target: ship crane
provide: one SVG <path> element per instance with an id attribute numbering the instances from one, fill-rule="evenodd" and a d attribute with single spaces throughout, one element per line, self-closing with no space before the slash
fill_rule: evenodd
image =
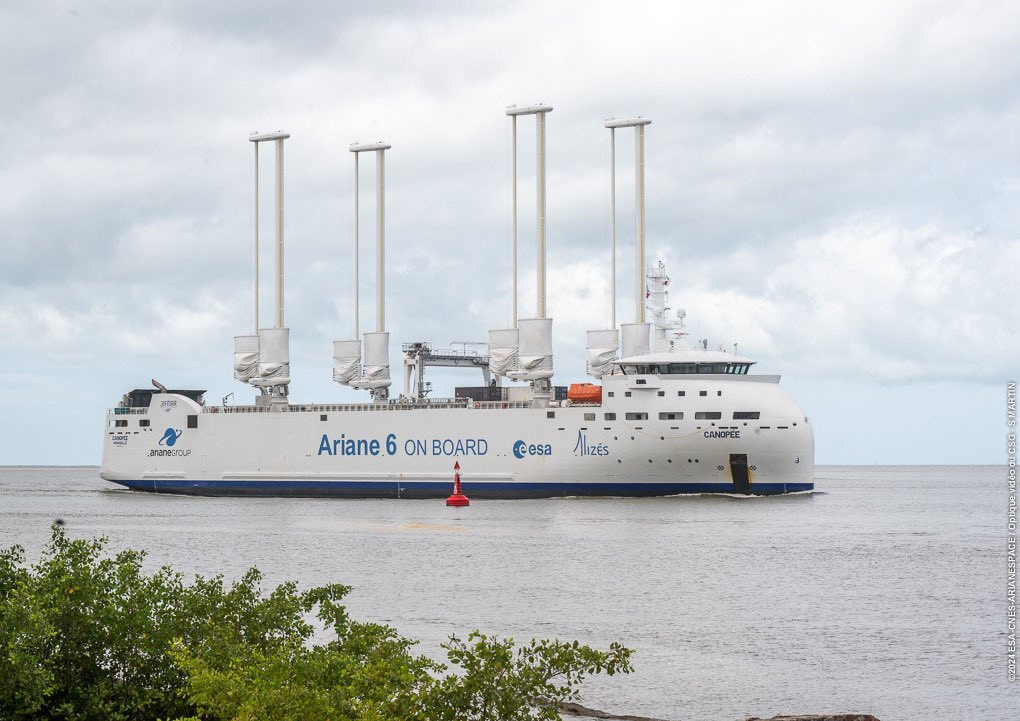
<path id="1" fill-rule="evenodd" d="M 469 368 L 481 369 L 484 385 L 490 385 L 489 355 L 465 349 L 433 349 L 429 343 L 421 341 L 402 344 L 402 350 L 405 354 L 404 365 L 404 399 L 424 400 L 427 393 L 424 377 L 425 368 L 429 366 L 436 367 Z"/>

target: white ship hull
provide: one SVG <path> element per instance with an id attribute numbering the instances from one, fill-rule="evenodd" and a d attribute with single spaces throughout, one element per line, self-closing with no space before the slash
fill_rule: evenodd
<path id="1" fill-rule="evenodd" d="M 262 407 L 204 406 L 180 394 L 155 393 L 148 408 L 115 408 L 107 414 L 101 475 L 105 479 L 138 490 L 205 495 L 268 495 L 413 498 L 446 497 L 451 491 L 454 461 L 461 463 L 464 493 L 472 498 L 516 498 L 566 496 L 658 496 L 688 493 L 774 494 L 813 490 L 813 432 L 806 416 L 773 376 L 694 375 L 678 376 L 650 374 L 606 376 L 602 404 L 544 408 L 512 407 L 529 404 L 460 402 L 421 404 L 291 405 L 282 411 Z"/>

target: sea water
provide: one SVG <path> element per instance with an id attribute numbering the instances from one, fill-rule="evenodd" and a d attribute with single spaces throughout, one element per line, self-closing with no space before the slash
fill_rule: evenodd
<path id="1" fill-rule="evenodd" d="M 1003 467 L 817 467 L 815 493 L 778 497 L 693 496 L 651 499 L 572 499 L 474 502 L 466 509 L 447 508 L 442 501 L 206 498 L 150 494 L 124 490 L 98 479 L 97 468 L 0 468 L 0 546 L 21 545 L 36 559 L 58 517 L 73 537 L 108 536 L 110 549 L 145 549 L 152 569 L 166 563 L 188 574 L 239 576 L 253 564 L 266 573 L 267 587 L 288 579 L 309 585 L 339 582 L 353 586 L 348 606 L 355 619 L 389 623 L 403 635 L 421 640 L 420 652 L 439 657 L 446 638 L 476 630 L 521 640 L 559 637 L 603 647 L 616 640 L 634 649 L 634 674 L 589 680 L 582 689 L 585 705 L 609 711 L 678 720 L 723 721 L 784 713 L 869 712 L 885 721 L 945 719 L 1011 721 L 1020 717 L 1020 687 L 1007 681 L 1006 473 Z"/>

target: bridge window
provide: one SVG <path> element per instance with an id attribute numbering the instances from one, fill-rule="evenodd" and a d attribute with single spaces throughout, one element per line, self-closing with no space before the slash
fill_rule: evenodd
<path id="1" fill-rule="evenodd" d="M 555 418 L 555 412 L 553 411 L 547 411 L 547 418 Z"/>
<path id="2" fill-rule="evenodd" d="M 659 420 L 682 420 L 684 416 L 683 412 L 659 412 Z"/>
<path id="3" fill-rule="evenodd" d="M 699 420 L 717 420 L 721 419 L 721 412 L 709 412 L 701 411 L 695 413 L 695 418 Z"/>
<path id="4" fill-rule="evenodd" d="M 604 420 L 609 421 L 615 421 L 616 419 L 616 413 L 605 413 L 604 416 Z"/>
<path id="5" fill-rule="evenodd" d="M 198 415 L 187 415 L 187 428 L 192 429 L 198 428 Z"/>
<path id="6" fill-rule="evenodd" d="M 647 420 L 649 414 L 645 413 L 633 412 L 629 412 L 625 414 L 626 420 Z"/>
<path id="7" fill-rule="evenodd" d="M 139 426 L 142 427 L 149 427 L 150 425 L 150 420 L 148 419 L 141 419 L 139 422 Z"/>
<path id="8" fill-rule="evenodd" d="M 594 413 L 585 413 L 584 416 L 584 420 L 587 421 L 594 421 L 596 417 Z"/>
<path id="9" fill-rule="evenodd" d="M 733 414 L 733 420 L 750 420 L 754 419 L 756 420 L 760 418 L 760 411 L 734 411 Z"/>

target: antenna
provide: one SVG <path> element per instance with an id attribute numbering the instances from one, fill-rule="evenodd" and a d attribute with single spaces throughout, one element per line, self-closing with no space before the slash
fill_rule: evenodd
<path id="1" fill-rule="evenodd" d="M 377 209 L 376 228 L 377 234 L 376 269 L 377 282 L 376 293 L 376 332 L 385 332 L 385 242 L 384 238 L 385 178 L 384 152 L 393 146 L 380 142 L 365 144 L 352 144 L 349 149 L 354 155 L 355 187 L 355 248 L 359 243 L 359 219 L 358 206 L 359 168 L 358 157 L 361 152 L 375 151 L 377 166 Z M 358 250 L 355 255 L 355 337 L 360 331 L 358 324 Z"/>
<path id="2" fill-rule="evenodd" d="M 518 311 L 517 304 L 518 288 L 517 253 L 517 117 L 521 115 L 536 115 L 537 180 L 536 178 L 537 194 L 538 249 L 537 258 L 537 318 L 546 318 L 546 235 L 545 142 L 545 115 L 553 110 L 552 106 L 540 104 L 531 106 L 511 106 L 506 109 L 506 114 L 512 118 L 512 158 L 513 168 L 512 183 L 513 187 L 512 196 L 513 212 L 512 216 L 513 286 L 513 327 L 518 327 Z"/>
<path id="3" fill-rule="evenodd" d="M 603 124 L 610 130 L 611 142 L 611 187 L 612 289 L 611 293 L 612 305 L 612 327 L 615 327 L 616 273 L 616 211 L 615 188 L 615 132 L 616 128 L 635 127 L 635 217 L 636 227 L 635 250 L 635 271 L 636 285 L 635 292 L 636 306 L 635 323 L 645 323 L 645 285 L 644 280 L 645 246 L 645 223 L 644 219 L 645 201 L 644 178 L 644 127 L 652 123 L 650 119 L 638 117 L 629 119 L 609 119 Z"/>

